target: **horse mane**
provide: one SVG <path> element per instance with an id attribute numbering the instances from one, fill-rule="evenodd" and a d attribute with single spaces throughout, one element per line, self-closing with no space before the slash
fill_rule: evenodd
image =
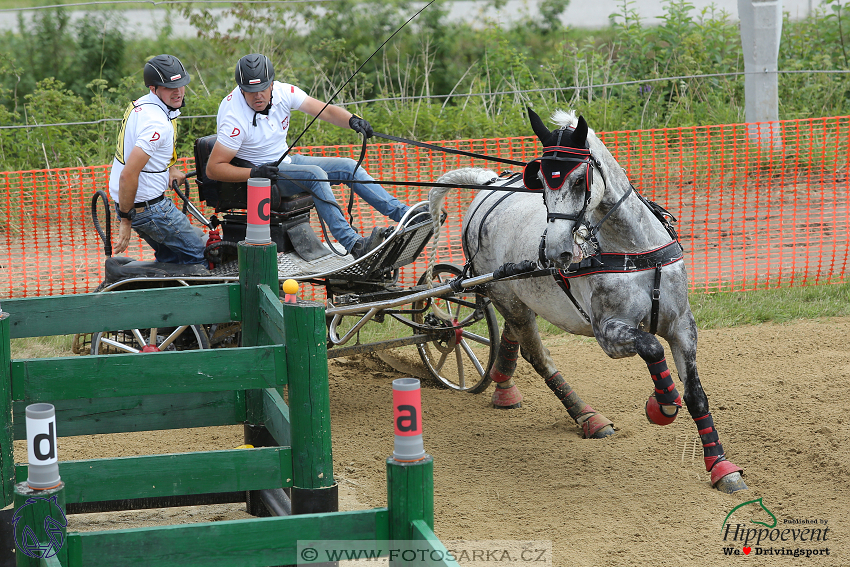
<path id="1" fill-rule="evenodd" d="M 556 110 L 550 117 L 551 122 L 555 124 L 560 128 L 567 127 L 574 128 L 578 122 L 578 118 L 574 110 Z M 592 128 L 588 128 L 589 133 L 595 133 Z"/>

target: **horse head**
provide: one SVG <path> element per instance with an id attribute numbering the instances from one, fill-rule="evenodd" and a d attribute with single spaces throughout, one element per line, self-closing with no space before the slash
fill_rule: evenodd
<path id="1" fill-rule="evenodd" d="M 562 125 L 558 130 L 550 131 L 536 113 L 529 108 L 528 113 L 533 130 L 543 145 L 543 156 L 528 163 L 523 171 L 523 181 L 528 189 L 541 189 L 547 212 L 546 244 L 545 249 L 546 258 L 560 268 L 565 268 L 586 255 L 588 240 L 590 236 L 590 215 L 601 202 L 605 187 L 600 161 L 590 152 L 588 140 L 589 128 L 583 117 L 576 118 L 573 113 L 559 112 L 552 118 Z M 595 169 L 600 175 L 593 175 Z"/>

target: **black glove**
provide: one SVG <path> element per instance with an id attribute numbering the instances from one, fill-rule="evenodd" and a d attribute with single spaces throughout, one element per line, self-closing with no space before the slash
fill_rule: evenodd
<path id="1" fill-rule="evenodd" d="M 278 178 L 278 168 L 276 164 L 272 162 L 252 167 L 250 174 L 250 177 L 255 178 L 267 178 L 275 182 Z"/>
<path id="2" fill-rule="evenodd" d="M 368 121 L 358 116 L 353 114 L 349 120 L 349 125 L 351 129 L 358 133 L 363 135 L 367 138 L 372 137 L 373 133 L 373 129 Z"/>

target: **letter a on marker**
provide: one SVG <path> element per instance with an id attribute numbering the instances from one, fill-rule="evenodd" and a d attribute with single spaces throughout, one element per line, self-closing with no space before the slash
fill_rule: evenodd
<path id="1" fill-rule="evenodd" d="M 416 409 L 413 405 L 399 405 L 397 409 L 400 412 L 407 412 L 407 415 L 400 413 L 397 419 L 397 427 L 402 432 L 415 432 L 419 430 L 418 421 L 418 417 Z"/>

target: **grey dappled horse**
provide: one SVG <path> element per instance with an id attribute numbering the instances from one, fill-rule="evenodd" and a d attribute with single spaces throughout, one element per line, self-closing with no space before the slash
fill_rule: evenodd
<path id="1" fill-rule="evenodd" d="M 539 190 L 533 193 L 481 190 L 467 210 L 462 227 L 463 246 L 473 275 L 487 274 L 508 263 L 537 260 L 558 274 L 488 284 L 484 291 L 505 319 L 498 357 L 489 375 L 497 385 L 492 401 L 496 407 L 518 407 L 522 398 L 512 378 L 518 350 L 544 379 L 588 438 L 599 438 L 613 434 L 612 422 L 586 404 L 562 377 L 539 337 L 536 314 L 570 333 L 595 337 L 604 352 L 614 359 L 638 355 L 646 362 L 655 387 L 644 409 L 650 422 L 665 426 L 674 420 L 682 403 L 665 360 L 665 352 L 655 333 L 668 340 L 684 389 L 684 401 L 697 426 L 703 445 L 706 469 L 710 472 L 712 485 L 727 493 L 746 488 L 738 467 L 725 458 L 696 368 L 697 328 L 688 301 L 688 283 L 680 245 L 661 208 L 640 196 L 633 188 L 622 168 L 582 118 L 561 110 L 551 118 L 560 128 L 551 132 L 529 108 L 531 126 L 545 148 L 542 157 L 527 164 L 522 178 L 495 184 Z M 460 185 L 494 183 L 495 174 L 483 169 L 459 169 L 443 175 L 438 182 Z M 449 188 L 432 189 L 432 210 L 438 210 Z"/>

